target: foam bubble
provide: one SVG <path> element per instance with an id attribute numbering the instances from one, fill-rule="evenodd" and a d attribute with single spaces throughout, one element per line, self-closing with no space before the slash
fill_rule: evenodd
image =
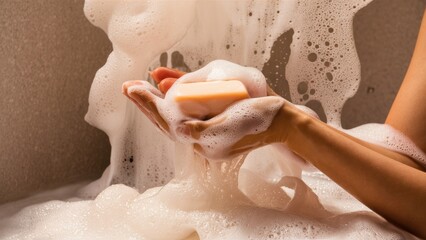
<path id="1" fill-rule="evenodd" d="M 406 136 L 402 133 L 388 125 L 384 124 L 378 124 L 370 123 L 352 129 L 346 130 L 343 129 L 341 130 L 355 137 L 363 140 L 383 147 L 391 150 L 397 152 L 404 154 L 411 157 L 423 166 L 426 167 L 426 154 L 420 149 Z"/>
<path id="2" fill-rule="evenodd" d="M 6 239 L 301 239 L 327 238 L 332 239 L 409 239 L 413 237 L 387 223 L 319 172 L 301 173 L 306 164 L 282 145 L 269 145 L 251 152 L 246 156 L 236 156 L 226 161 L 209 161 L 199 156 L 189 144 L 192 140 L 179 133 L 178 122 L 186 117 L 172 106 L 167 96 L 159 106 L 165 120 L 175 125 L 173 137 L 183 143 L 174 142 L 164 135 L 131 103 L 120 93 L 123 81 L 146 78 L 148 70 L 162 64 L 186 71 L 200 69 L 181 78 L 181 82 L 212 80 L 229 76 L 243 81 L 252 97 L 264 97 L 266 93 L 265 78 L 258 70 L 239 66 L 225 61 L 211 61 L 217 59 L 223 59 L 259 69 L 270 59 L 274 42 L 281 36 L 293 36 L 288 46 L 291 52 L 286 66 L 284 59 L 276 64 L 276 74 L 288 80 L 291 98 L 295 103 L 302 104 L 312 100 L 321 101 L 330 124 L 340 127 L 340 111 L 346 99 L 356 92 L 360 78 L 359 65 L 352 35 L 352 16 L 372 0 L 245 1 L 166 1 L 104 1 L 86 0 L 84 9 L 87 19 L 107 33 L 114 49 L 104 66 L 97 72 L 90 91 L 90 107 L 85 119 L 108 134 L 112 146 L 111 163 L 101 178 L 81 191 L 79 195 L 92 200 L 52 201 L 28 207 L 12 217 L 0 220 L 0 238 Z M 254 98 L 230 107 L 227 111 L 228 134 L 217 136 L 224 128 L 209 128 L 198 143 L 213 149 L 208 155 L 220 158 L 227 152 L 226 146 L 246 135 L 264 131 L 283 101 L 268 97 L 269 108 L 253 109 Z M 380 131 L 384 137 L 370 140 L 424 161 L 424 155 L 406 138 L 385 126 Z M 369 126 L 349 132 L 362 138 L 371 130 Z M 231 124 L 235 121 L 244 121 L 246 125 Z M 251 114 L 257 116 L 256 120 L 250 121 Z M 130 91 L 142 90 L 137 86 Z M 2 212 L 10 207 L 4 206 Z M 68 193 L 76 191 L 70 188 Z"/>

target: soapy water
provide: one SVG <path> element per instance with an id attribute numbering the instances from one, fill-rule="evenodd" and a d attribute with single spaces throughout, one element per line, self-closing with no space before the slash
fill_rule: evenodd
<path id="1" fill-rule="evenodd" d="M 89 20 L 108 34 L 114 48 L 105 65 L 97 73 L 93 82 L 89 99 L 90 105 L 86 120 L 108 134 L 112 147 L 111 164 L 99 180 L 76 192 L 76 187 L 65 189 L 63 195 L 75 196 L 68 201 L 50 201 L 27 207 L 13 216 L 4 215 L 0 223 L 0 239 L 302 239 L 326 238 L 337 239 L 409 239 L 413 236 L 393 226 L 367 208 L 319 172 L 302 172 L 303 167 L 294 159 L 298 158 L 283 146 L 269 145 L 227 161 L 209 161 L 197 155 L 190 146 L 174 142 L 164 135 L 129 101 L 121 93 L 121 86 L 126 80 L 147 79 L 147 71 L 160 65 L 176 66 L 186 71 L 200 69 L 213 59 L 223 59 L 259 69 L 270 59 L 273 42 L 284 34 L 292 33 L 291 52 L 284 70 L 293 103 L 302 104 L 314 99 L 321 102 L 330 125 L 340 127 L 340 111 L 346 99 L 356 92 L 360 78 L 359 64 L 352 36 L 352 19 L 355 13 L 370 2 L 365 0 L 255 1 L 205 1 L 199 0 L 177 1 L 100 1 L 88 0 L 85 4 L 85 13 Z M 424 163 L 425 155 L 405 137 L 388 126 L 367 125 L 348 131 L 352 135 L 408 155 Z M 14 204 L 2 207 L 2 213 L 13 208 Z M 371 128 L 380 133 L 372 135 Z"/>

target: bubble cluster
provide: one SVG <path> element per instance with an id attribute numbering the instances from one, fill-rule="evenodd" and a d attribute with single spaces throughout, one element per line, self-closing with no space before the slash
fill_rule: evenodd
<path id="1" fill-rule="evenodd" d="M 93 199 L 74 199 L 70 201 L 51 201 L 26 208 L 12 217 L 0 220 L 0 239 L 281 239 L 414 239 L 411 235 L 392 227 L 320 172 L 300 173 L 307 166 L 300 158 L 283 146 L 268 145 L 251 152 L 246 156 L 229 157 L 227 147 L 242 137 L 264 131 L 270 124 L 277 110 L 283 103 L 283 99 L 267 98 L 268 108 L 253 108 L 253 102 L 266 95 L 265 77 L 258 70 L 215 59 L 222 59 L 264 70 L 267 80 L 279 94 L 298 104 L 322 104 L 328 123 L 340 127 L 340 111 L 344 102 L 356 92 L 360 78 L 359 65 L 352 34 L 352 18 L 357 11 L 368 4 L 371 0 L 342 0 L 200 1 L 196 0 L 178 1 L 157 0 L 123 1 L 106 1 L 86 0 L 84 10 L 89 21 L 106 32 L 114 48 L 106 63 L 96 74 L 89 96 L 90 106 L 85 120 L 108 134 L 112 146 L 111 164 L 98 181 L 94 182 L 80 192 L 84 196 L 97 196 Z M 197 143 L 203 145 L 209 155 L 218 158 L 227 156 L 227 162 L 207 160 L 194 152 L 191 138 L 179 135 L 179 127 L 172 135 L 173 141 L 164 135 L 129 101 L 120 92 L 124 81 L 148 79 L 147 71 L 161 65 L 172 67 L 185 71 L 200 69 L 181 78 L 181 82 L 217 80 L 224 77 L 237 78 L 245 84 L 253 98 L 241 104 L 232 106 L 227 111 L 226 127 L 213 127 L 206 130 Z M 405 154 L 425 163 L 425 155 L 403 135 L 385 125 L 375 126 L 370 125 L 347 132 L 355 136 Z M 189 120 L 171 103 L 172 88 L 159 107 L 166 121 L 177 126 L 181 120 Z"/>
<path id="2" fill-rule="evenodd" d="M 398 152 L 411 157 L 423 166 L 426 166 L 426 154 L 419 148 L 406 136 L 402 133 L 392 127 L 392 126 L 384 124 L 376 124 L 370 123 L 352 129 L 346 130 L 342 130 L 349 134 L 365 141 L 378 145 L 396 152 Z"/>

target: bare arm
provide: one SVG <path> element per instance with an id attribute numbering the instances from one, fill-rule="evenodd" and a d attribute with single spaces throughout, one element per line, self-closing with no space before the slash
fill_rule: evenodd
<path id="1" fill-rule="evenodd" d="M 403 82 L 386 120 L 386 123 L 401 131 L 409 137 L 426 153 L 426 9 L 425 11 L 417 42 L 410 65 Z"/>
<path id="2" fill-rule="evenodd" d="M 287 144 L 289 148 L 311 163 L 373 210 L 388 220 L 421 237 L 426 238 L 426 229 L 424 225 L 426 218 L 426 175 L 421 166 L 408 157 L 372 144 L 357 139 L 337 130 L 299 110 L 291 104 L 285 104 L 276 116 L 268 130 L 258 134 L 245 136 L 233 146 L 231 154 L 238 154 L 269 143 L 282 141 Z M 387 119 L 387 123 L 409 136 L 422 150 L 426 151 L 426 125 L 424 121 L 426 117 L 426 105 L 423 97 L 426 92 L 426 19 L 424 19 L 419 36 L 418 42 L 409 71 Z M 123 87 L 123 92 L 156 124 L 167 133 L 169 127 L 159 113 L 155 103 L 156 95 L 161 94 L 147 88 L 129 93 L 128 88 L 135 85 L 145 84 L 139 81 L 126 83 Z M 175 70 L 161 69 L 152 73 L 154 80 L 161 85 L 160 89 L 164 94 L 175 80 L 184 74 Z M 186 125 L 190 128 L 191 135 L 198 135 L 208 128 L 216 124 L 218 119 L 214 118 L 208 121 L 200 121 Z M 227 116 L 217 116 L 222 118 Z"/>
<path id="3" fill-rule="evenodd" d="M 420 170 L 402 163 L 378 151 L 373 148 L 331 128 L 327 125 L 315 119 L 300 114 L 297 109 L 286 106 L 284 110 L 288 118 L 292 120 L 292 128 L 289 132 L 286 142 L 289 148 L 305 159 L 309 161 L 333 180 L 373 210 L 392 222 L 417 235 L 425 237 L 426 235 L 424 224 L 426 220 L 426 207 L 424 203 L 426 198 L 426 173 Z"/>
<path id="4" fill-rule="evenodd" d="M 426 229 L 424 225 L 426 221 L 426 173 L 421 170 L 420 166 L 416 164 L 407 157 L 355 139 L 330 127 L 322 122 L 308 116 L 291 106 L 286 105 L 278 116 L 278 121 L 287 121 L 286 137 L 285 141 L 292 150 L 311 163 L 373 210 L 388 220 L 421 237 L 426 238 Z M 426 89 L 426 16 L 424 17 L 422 25 L 414 55 L 407 75 L 395 101 L 386 122 L 410 137 L 424 152 L 426 149 L 426 103 L 425 99 Z"/>

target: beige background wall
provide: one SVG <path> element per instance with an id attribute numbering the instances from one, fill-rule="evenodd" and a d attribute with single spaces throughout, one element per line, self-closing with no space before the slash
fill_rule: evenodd
<path id="1" fill-rule="evenodd" d="M 96 70 L 104 64 L 111 48 L 109 42 L 102 31 L 92 26 L 83 16 L 83 0 L 74 1 L 68 0 L 0 0 L 0 140 L 0 202 L 21 197 L 26 193 L 54 187 L 84 179 L 98 177 L 107 165 L 109 158 L 109 148 L 107 139 L 102 132 L 88 125 L 83 118 L 87 110 L 89 89 Z"/>
<path id="2" fill-rule="evenodd" d="M 0 203 L 25 196 L 30 193 L 85 179 L 92 179 L 99 177 L 109 160 L 109 147 L 107 138 L 103 133 L 84 122 L 83 118 L 86 112 L 88 95 L 91 82 L 97 69 L 103 65 L 111 48 L 110 43 L 102 31 L 91 26 L 83 14 L 83 0 L 0 0 L 0 182 Z M 406 70 L 414 44 L 425 3 L 420 0 L 375 0 L 371 5 L 359 12 L 355 20 L 354 26 L 357 46 L 362 65 L 362 81 L 358 94 L 346 104 L 343 114 L 343 125 L 348 128 L 368 122 L 383 122 Z"/>
<path id="3" fill-rule="evenodd" d="M 426 5 L 424 0 L 375 0 L 368 6 L 360 11 L 356 16 L 354 22 L 354 31 L 357 49 L 361 63 L 361 82 L 360 87 L 355 97 L 348 101 L 343 111 L 342 122 L 344 127 L 351 128 L 364 123 L 373 122 L 383 123 L 405 74 L 414 46 L 423 13 Z"/>

